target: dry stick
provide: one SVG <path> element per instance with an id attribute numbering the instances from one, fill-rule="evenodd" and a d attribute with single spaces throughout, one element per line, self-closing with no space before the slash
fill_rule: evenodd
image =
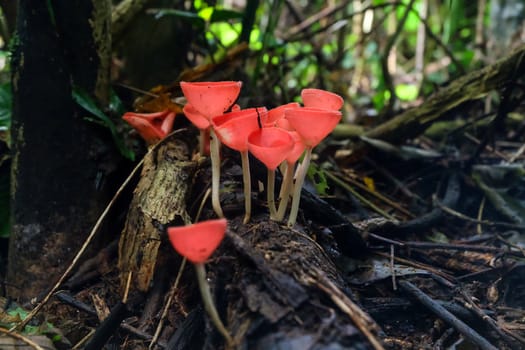
<path id="1" fill-rule="evenodd" d="M 25 343 L 30 346 L 36 350 L 45 350 L 40 346 L 34 342 L 30 339 L 20 334 L 12 332 L 12 330 L 5 329 L 0 327 L 0 333 L 2 333 L 6 335 L 21 341 Z"/>
<path id="2" fill-rule="evenodd" d="M 397 291 L 396 275 L 395 266 L 394 268 L 395 249 L 393 244 L 391 244 L 390 247 L 390 257 L 389 266 L 391 274 L 392 280 L 392 287 L 394 291 Z"/>
<path id="3" fill-rule="evenodd" d="M 384 348 L 379 340 L 372 334 L 371 330 L 380 331 L 379 326 L 357 305 L 349 298 L 318 269 L 312 269 L 313 276 L 303 276 L 304 282 L 310 285 L 314 285 L 326 293 L 339 308 L 350 317 L 356 326 L 366 337 L 375 350 L 384 350 Z"/>
<path id="4" fill-rule="evenodd" d="M 325 172 L 326 176 L 336 183 L 336 184 L 344 189 L 349 192 L 360 201 L 382 216 L 390 220 L 396 220 L 393 216 L 389 214 L 374 204 L 358 193 L 350 186 L 340 179 L 329 172 Z"/>
<path id="5" fill-rule="evenodd" d="M 185 267 L 187 259 L 184 257 L 179 268 L 178 273 L 174 282 L 169 292 L 167 300 L 163 309 L 161 317 L 157 326 L 155 332 L 148 348 L 150 350 L 155 346 L 162 330 L 164 322 L 167 317 L 169 309 L 172 303 L 173 298 L 178 287 L 180 280 L 182 276 L 182 273 Z"/>
<path id="6" fill-rule="evenodd" d="M 486 314 L 486 312 L 479 307 L 468 293 L 464 289 L 460 289 L 459 292 L 464 299 L 463 303 L 466 308 L 474 313 L 479 319 L 487 324 L 489 328 L 496 332 L 500 337 L 503 340 L 508 344 L 512 346 L 515 345 L 515 339 L 523 341 L 524 339 L 515 334 L 511 331 L 507 329 L 492 318 Z"/>
<path id="7" fill-rule="evenodd" d="M 454 328 L 466 338 L 478 346 L 483 350 L 496 350 L 498 349 L 494 346 L 478 333 L 456 317 L 442 306 L 431 298 L 410 282 L 406 281 L 400 281 L 399 284 L 402 289 L 417 299 L 421 303 L 448 324 Z"/>
<path id="8" fill-rule="evenodd" d="M 510 158 L 506 155 L 489 145 L 484 145 L 484 149 L 503 159 L 504 161 L 509 162 L 510 162 Z M 469 133 L 467 132 L 464 134 L 465 138 L 466 138 L 474 143 L 479 146 L 482 145 L 482 141 L 481 141 Z"/>
<path id="9" fill-rule="evenodd" d="M 59 292 L 54 295 L 61 302 L 69 305 L 74 308 L 84 312 L 92 316 L 97 316 L 96 311 L 88 305 L 82 302 L 77 300 L 65 292 Z M 125 323 L 121 323 L 120 328 L 128 333 L 133 335 L 138 338 L 142 340 L 150 341 L 153 336 Z M 95 328 L 94 330 L 84 337 L 85 341 L 80 341 L 72 348 L 75 349 L 79 348 L 91 337 L 95 331 Z M 162 348 L 166 348 L 166 344 L 162 342 L 159 342 L 156 344 Z"/>
<path id="10" fill-rule="evenodd" d="M 380 192 L 370 190 L 368 187 L 352 179 L 353 178 L 345 177 L 343 180 L 336 175 L 331 172 L 324 172 L 328 177 L 339 184 L 344 184 L 344 181 L 348 181 L 353 185 L 365 191 L 371 195 L 391 206 L 393 208 L 406 215 L 412 219 L 416 216 L 390 199 L 384 196 Z M 352 188 L 347 185 L 343 188 L 347 189 L 347 187 Z"/>
<path id="11" fill-rule="evenodd" d="M 433 274 L 443 278 L 447 281 L 454 281 L 454 278 L 449 274 L 429 265 L 406 259 L 400 257 L 394 256 L 395 261 L 409 266 L 428 271 Z M 374 252 L 374 254 L 382 257 L 386 259 L 390 259 L 391 255 L 386 253 L 380 252 Z"/>
<path id="12" fill-rule="evenodd" d="M 126 304 L 127 302 L 132 279 L 133 271 L 130 271 L 129 270 L 124 293 L 122 300 L 122 303 Z"/>
<path id="13" fill-rule="evenodd" d="M 85 344 L 88 342 L 91 337 L 95 334 L 96 330 L 97 329 L 91 329 L 88 333 L 73 346 L 72 349 L 73 350 L 83 349 Z"/>
<path id="14" fill-rule="evenodd" d="M 520 251 L 514 251 L 499 247 L 491 246 L 468 244 L 452 244 L 444 243 L 422 242 L 416 242 L 395 240 L 389 239 L 370 232 L 369 237 L 386 243 L 392 245 L 423 250 L 424 249 L 429 249 L 431 250 L 436 249 L 445 250 L 468 251 L 482 252 L 486 253 L 501 254 L 506 254 L 519 257 L 525 257 L 525 250 L 508 242 L 501 237 L 498 237 L 502 242 Z M 385 254 L 380 252 L 375 252 L 378 254 Z M 397 257 L 394 259 L 402 259 Z"/>
<path id="15" fill-rule="evenodd" d="M 184 257 L 179 268 L 177 276 L 175 281 L 173 285 L 170 290 L 168 298 L 165 305 L 160 319 L 154 335 L 152 339 L 148 349 L 153 349 L 153 346 L 156 344 L 163 326 L 164 322 L 166 318 L 174 296 L 179 284 L 184 269 L 187 261 L 188 260 Z M 211 192 L 210 189 L 207 189 L 203 197 L 200 205 L 197 212 L 194 222 L 198 222 L 203 208 Z"/>
<path id="16" fill-rule="evenodd" d="M 492 227 L 499 227 L 497 226 L 504 227 L 514 229 L 524 229 L 525 225 L 516 224 L 498 221 L 480 220 L 470 217 L 455 210 L 444 205 L 436 199 L 434 202 L 436 206 L 448 214 L 459 218 L 463 220 L 479 224 L 486 225 Z"/>
<path id="17" fill-rule="evenodd" d="M 404 183 L 395 177 L 392 173 L 382 166 L 378 164 L 370 158 L 366 156 L 362 159 L 373 167 L 389 181 L 395 186 L 395 190 L 401 191 L 406 197 L 422 202 L 424 202 L 422 198 L 416 194 L 410 191 Z"/>

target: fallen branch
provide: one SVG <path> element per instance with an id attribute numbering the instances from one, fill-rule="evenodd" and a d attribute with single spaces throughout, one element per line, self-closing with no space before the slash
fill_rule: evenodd
<path id="1" fill-rule="evenodd" d="M 525 44 L 512 53 L 493 64 L 467 74 L 455 80 L 429 98 L 418 107 L 408 110 L 388 121 L 366 132 L 365 136 L 369 138 L 375 138 L 394 142 L 409 138 L 415 137 L 424 131 L 434 122 L 445 116 L 454 108 L 465 102 L 475 100 L 483 97 L 492 90 L 500 88 L 513 79 L 525 75 Z"/>

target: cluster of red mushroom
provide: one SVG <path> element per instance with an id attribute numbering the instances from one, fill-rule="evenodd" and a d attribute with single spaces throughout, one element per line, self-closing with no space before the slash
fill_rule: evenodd
<path id="1" fill-rule="evenodd" d="M 268 167 L 268 175 L 266 193 L 271 220 L 283 221 L 290 195 L 293 187 L 292 205 L 288 225 L 293 226 L 296 220 L 299 204 L 301 190 L 311 157 L 312 149 L 333 130 L 341 118 L 340 110 L 344 101 L 339 95 L 319 89 L 304 89 L 301 95 L 303 99 L 304 108 L 297 103 L 286 104 L 268 111 L 265 107 L 240 109 L 236 106 L 232 108 L 239 94 L 241 82 L 181 82 L 181 87 L 188 102 L 184 109 L 187 116 L 199 129 L 209 131 L 211 135 L 212 183 L 212 201 L 214 209 L 219 217 L 224 217 L 219 200 L 219 177 L 220 169 L 218 155 L 219 142 L 241 153 L 243 172 L 245 207 L 244 224 L 249 221 L 251 213 L 251 198 L 250 177 L 248 151 Z M 274 195 L 275 171 L 281 164 L 286 170 L 279 197 L 280 198 L 279 209 L 276 208 Z M 296 173 L 295 165 L 304 152 L 304 158 Z M 296 176 L 295 186 L 293 182 L 294 172 Z M 207 119 L 207 124 L 201 121 Z M 231 113 L 226 111 L 232 109 Z"/>
<path id="2" fill-rule="evenodd" d="M 298 212 L 301 191 L 311 158 L 313 148 L 318 144 L 333 130 L 340 120 L 343 100 L 339 95 L 321 89 L 303 89 L 301 95 L 304 107 L 296 103 L 290 103 L 268 110 L 264 107 L 241 109 L 234 104 L 238 97 L 242 84 L 238 81 L 222 81 L 220 82 L 181 82 L 182 91 L 188 103 L 184 107 L 185 116 L 200 130 L 200 153 L 204 156 L 208 135 L 211 135 L 210 150 L 212 169 L 212 207 L 220 219 L 224 217 L 219 198 L 220 166 L 219 148 L 221 143 L 241 153 L 245 204 L 244 224 L 250 220 L 251 212 L 251 184 L 248 151 L 268 167 L 268 173 L 266 193 L 271 220 L 283 221 L 291 194 L 292 202 L 288 223 L 289 227 L 295 224 Z M 167 111 L 150 114 L 126 113 L 123 118 L 135 127 L 147 142 L 154 143 L 167 134 L 173 125 L 174 113 Z M 279 195 L 279 206 L 277 210 L 275 200 L 275 171 L 279 166 L 284 173 L 283 181 Z M 296 170 L 296 164 L 304 152 L 304 158 Z"/>
<path id="3" fill-rule="evenodd" d="M 294 226 L 297 217 L 301 191 L 311 158 L 313 149 L 333 130 L 340 120 L 343 100 L 339 95 L 321 89 L 304 89 L 301 94 L 304 107 L 297 103 L 290 103 L 268 110 L 264 107 L 241 109 L 234 104 L 238 97 L 242 83 L 234 81 L 221 82 L 181 82 L 181 88 L 188 102 L 183 109 L 186 116 L 200 131 L 200 153 L 204 156 L 208 139 L 210 137 L 210 153 L 212 165 L 212 206 L 219 219 L 207 221 L 187 226 L 168 228 L 168 237 L 176 251 L 187 259 L 194 263 L 205 308 L 213 322 L 229 346 L 233 346 L 234 340 L 224 326 L 215 308 L 205 275 L 204 263 L 214 252 L 224 237 L 227 227 L 227 223 L 220 204 L 219 195 L 220 166 L 219 149 L 221 143 L 240 152 L 243 171 L 245 206 L 244 224 L 250 220 L 251 212 L 251 185 L 248 151 L 268 167 L 267 189 L 266 188 L 270 219 L 282 222 L 291 197 L 292 203 L 287 226 Z M 154 144 L 167 135 L 172 129 L 175 113 L 168 111 L 146 114 L 129 112 L 122 117 L 135 128 L 148 144 Z M 275 202 L 275 171 L 279 166 L 284 173 L 283 180 L 279 194 L 279 207 Z M 304 157 L 298 166 L 296 164 L 304 153 Z"/>

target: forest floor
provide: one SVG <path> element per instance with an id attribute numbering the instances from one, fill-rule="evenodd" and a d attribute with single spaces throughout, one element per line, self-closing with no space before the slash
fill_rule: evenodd
<path id="1" fill-rule="evenodd" d="M 428 128 L 398 143 L 336 133 L 316 150 L 311 173 L 303 194 L 298 224 L 292 229 L 269 220 L 263 190 L 266 179 L 265 169 L 252 158 L 254 213 L 251 223 L 243 224 L 242 177 L 238 155 L 228 151 L 223 152 L 222 201 L 230 225 L 226 240 L 206 266 L 221 316 L 242 349 L 519 349 L 525 347 L 525 239 L 525 186 L 523 173 L 525 120 L 522 107 L 523 90 L 511 83 L 495 90 L 499 102 L 487 109 L 486 100 L 472 100 L 448 110 Z M 54 325 L 52 334 L 62 334 L 52 346 L 58 349 L 76 347 L 119 349 L 147 349 L 157 330 L 156 349 L 223 349 L 222 340 L 202 311 L 191 265 L 184 268 L 177 288 L 172 288 L 181 262 L 162 235 L 165 228 L 161 220 L 151 220 L 159 231 L 160 246 L 152 259 L 155 275 L 149 291 L 143 292 L 132 286 L 125 304 L 122 303 L 127 277 L 119 270 L 118 241 L 112 242 L 78 269 L 46 306 L 43 319 Z M 187 185 L 187 213 L 194 218 L 209 186 L 209 162 L 194 162 Z M 161 145 L 149 172 L 159 171 L 163 162 L 180 162 L 181 158 L 168 158 Z M 213 217 L 210 205 L 205 201 L 202 217 Z M 191 162 L 195 144 L 190 143 L 184 157 Z M 184 137 L 196 134 L 182 130 Z M 141 177 L 151 176 L 143 168 Z M 364 119 L 357 122 L 366 125 L 369 121 Z M 134 195 L 141 191 L 139 183 Z"/>

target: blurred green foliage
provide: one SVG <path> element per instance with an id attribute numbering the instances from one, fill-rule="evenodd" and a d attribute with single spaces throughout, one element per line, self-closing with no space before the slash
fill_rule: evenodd
<path id="1" fill-rule="evenodd" d="M 477 3 L 460 0 L 449 1 L 407 0 L 393 2 L 376 0 L 371 2 L 361 1 L 343 2 L 270 0 L 258 2 L 247 0 L 246 9 L 253 3 L 258 5 L 249 39 L 250 54 L 243 68 L 252 91 L 256 91 L 255 103 L 271 106 L 297 100 L 301 89 L 307 87 L 320 87 L 339 93 L 349 101 L 354 101 L 354 108 L 346 107 L 346 113 L 360 113 L 353 108 L 374 109 L 379 113 L 393 97 L 398 102 L 394 107 L 399 108 L 431 93 L 436 87 L 482 63 L 475 61 L 476 20 L 482 20 L 485 25 L 489 19 L 489 10 L 478 14 Z M 212 1 L 194 0 L 191 9 L 181 10 L 166 9 L 158 12 L 157 16 L 172 15 L 181 20 L 191 21 L 195 34 L 193 55 L 200 57 L 200 63 L 211 62 L 222 56 L 231 48 L 238 44 L 241 33 L 245 30 L 242 26 L 248 11 L 229 1 Z M 388 59 L 389 74 L 393 84 L 393 89 L 386 83 L 382 63 Z M 411 4 L 408 16 L 401 29 L 397 27 L 404 13 Z M 395 43 L 391 52 L 385 52 L 386 43 L 392 39 Z"/>

